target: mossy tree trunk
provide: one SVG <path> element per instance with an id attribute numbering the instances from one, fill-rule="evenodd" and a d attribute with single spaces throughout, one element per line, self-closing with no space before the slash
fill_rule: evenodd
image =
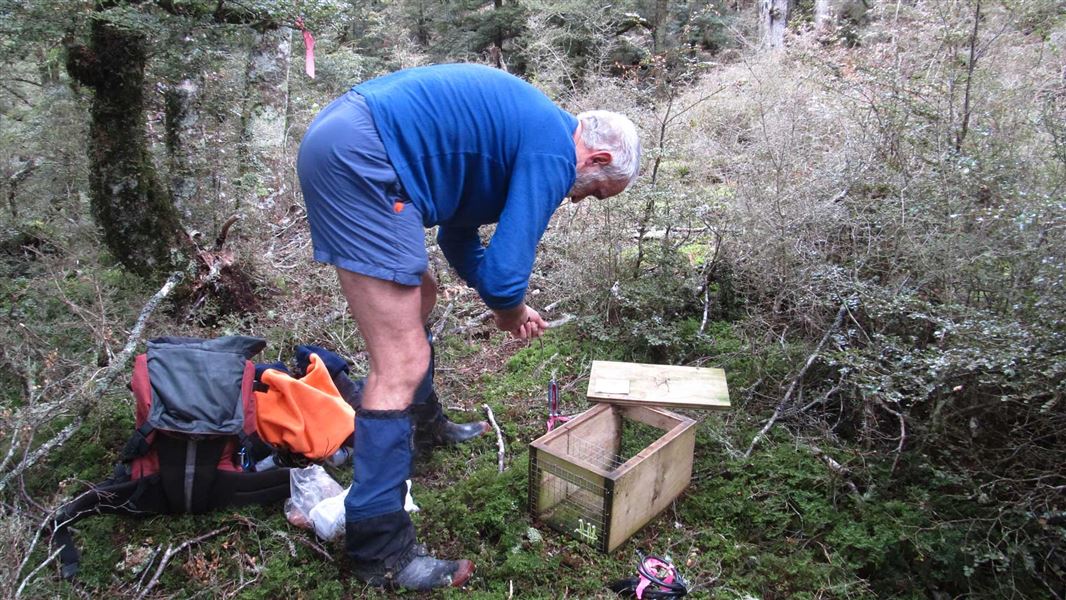
<path id="1" fill-rule="evenodd" d="M 100 19 L 94 19 L 89 45 L 72 48 L 69 53 L 67 67 L 71 77 L 93 89 L 89 146 L 91 207 L 93 215 L 101 229 L 106 247 L 130 271 L 142 275 L 150 275 L 173 267 L 173 250 L 178 247 L 182 229 L 178 213 L 160 181 L 149 150 L 145 121 L 144 77 L 147 54 L 145 36 Z"/>
<path id="2" fill-rule="evenodd" d="M 137 21 L 133 20 L 125 26 L 109 20 L 108 10 L 143 5 L 142 17 L 150 18 L 149 5 L 175 16 L 199 20 L 204 24 L 248 25 L 258 31 L 277 29 L 279 20 L 262 3 L 254 6 L 223 0 L 178 2 L 174 0 L 136 1 L 97 0 L 94 4 L 89 43 L 68 48 L 67 69 L 72 78 L 93 90 L 89 146 L 91 203 L 93 216 L 102 230 L 105 245 L 126 268 L 137 274 L 150 275 L 174 267 L 175 249 L 190 256 L 197 250 L 184 232 L 179 213 L 152 161 L 147 134 L 144 90 L 147 49 L 145 34 L 132 29 Z"/>
<path id="3" fill-rule="evenodd" d="M 195 208 L 200 205 L 199 197 L 208 169 L 205 158 L 207 149 L 202 137 L 199 133 L 201 85 L 189 77 L 164 87 L 165 129 L 165 140 L 169 177 L 169 194 L 177 212 L 187 225 L 191 222 Z"/>
<path id="4" fill-rule="evenodd" d="M 292 28 L 284 27 L 256 33 L 250 52 L 247 71 L 242 122 L 241 172 L 243 181 L 255 181 L 254 191 L 256 208 L 272 210 L 289 191 L 285 154 L 286 136 L 288 125 L 289 82 L 292 41 Z M 286 210 L 289 206 L 283 205 L 281 209 Z"/>

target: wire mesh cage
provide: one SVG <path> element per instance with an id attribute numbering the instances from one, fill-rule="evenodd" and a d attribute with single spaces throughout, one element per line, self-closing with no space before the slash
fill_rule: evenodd
<path id="1" fill-rule="evenodd" d="M 694 433 L 692 420 L 661 409 L 647 407 L 598 404 L 587 412 L 531 443 L 529 505 L 531 514 L 548 526 L 605 552 L 610 552 L 667 506 L 688 484 L 691 474 Z"/>

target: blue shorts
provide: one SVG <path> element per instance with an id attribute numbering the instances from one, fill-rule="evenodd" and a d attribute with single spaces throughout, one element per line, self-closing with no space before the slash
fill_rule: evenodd
<path id="1" fill-rule="evenodd" d="M 425 230 L 420 212 L 405 196 L 395 171 L 390 163 L 366 102 L 359 94 L 350 91 L 322 110 L 309 127 L 300 145 L 297 169 L 310 223 L 314 259 L 367 276 L 411 286 L 419 285 L 428 265 L 425 243 Z"/>

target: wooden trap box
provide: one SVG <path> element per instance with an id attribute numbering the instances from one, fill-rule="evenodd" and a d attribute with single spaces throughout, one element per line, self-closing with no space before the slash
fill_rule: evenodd
<path id="1" fill-rule="evenodd" d="M 594 361 L 587 396 L 598 404 L 579 416 L 530 443 L 529 509 L 532 515 L 554 529 L 586 542 L 606 553 L 614 550 L 664 509 L 687 487 L 691 479 L 696 421 L 658 407 L 729 408 L 724 372 L 714 369 Z"/>

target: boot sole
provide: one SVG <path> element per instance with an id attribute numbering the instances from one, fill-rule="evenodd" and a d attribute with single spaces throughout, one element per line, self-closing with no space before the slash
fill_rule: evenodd
<path id="1" fill-rule="evenodd" d="M 458 561 L 457 560 L 458 566 L 455 572 L 452 576 L 452 580 L 451 587 L 462 587 L 469 579 L 472 575 L 475 569 L 475 565 L 471 560 L 463 559 Z"/>

